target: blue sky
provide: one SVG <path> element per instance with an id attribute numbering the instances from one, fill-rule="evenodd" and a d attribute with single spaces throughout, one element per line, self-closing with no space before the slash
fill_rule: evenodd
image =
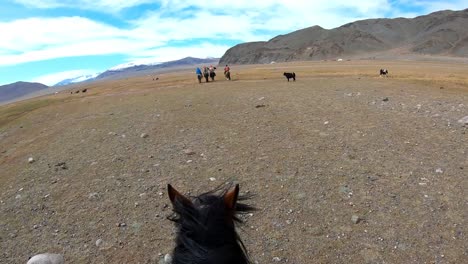
<path id="1" fill-rule="evenodd" d="M 52 85 L 64 79 L 103 71 L 118 65 L 130 63 L 137 64 L 161 62 L 179 59 L 189 56 L 202 58 L 211 57 L 221 57 L 227 49 L 236 44 L 251 41 L 268 40 L 279 34 L 284 34 L 314 25 L 319 25 L 325 28 L 333 28 L 360 19 L 387 17 L 413 17 L 444 9 L 459 10 L 468 8 L 468 0 L 361 0 L 357 1 L 341 0 L 304 0 L 300 1 L 288 0 L 245 0 L 227 1 L 205 0 L 189 1 L 181 0 L 0 0 L 0 85 L 20 81 L 37 81 L 48 85 Z"/>

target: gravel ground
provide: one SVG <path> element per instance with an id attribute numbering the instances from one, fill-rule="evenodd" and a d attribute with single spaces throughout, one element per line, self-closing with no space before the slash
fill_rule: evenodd
<path id="1" fill-rule="evenodd" d="M 468 127 L 457 121 L 468 115 L 468 89 L 463 83 L 425 80 L 386 78 L 353 74 L 354 68 L 335 66 L 332 76 L 314 75 L 314 70 L 294 64 L 284 64 L 297 72 L 297 82 L 288 82 L 281 77 L 282 65 L 267 66 L 263 69 L 240 68 L 232 80 L 198 84 L 192 74 L 162 76 L 158 82 L 139 78 L 96 84 L 85 94 L 71 95 L 66 92 L 50 104 L 25 113 L 0 126 L 0 263 L 26 263 L 28 257 L 45 252 L 63 254 L 66 263 L 158 263 L 173 248 L 174 230 L 172 223 L 166 219 L 171 210 L 165 187 L 169 182 L 183 193 L 195 195 L 230 181 L 239 182 L 242 193 L 256 194 L 250 203 L 259 208 L 239 230 L 253 261 L 260 263 L 464 263 L 468 258 L 468 133 Z"/>

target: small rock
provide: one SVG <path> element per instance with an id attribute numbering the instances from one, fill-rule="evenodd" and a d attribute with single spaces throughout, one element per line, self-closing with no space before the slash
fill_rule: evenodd
<path id="1" fill-rule="evenodd" d="M 466 116 L 458 120 L 458 123 L 461 123 L 463 125 L 468 125 L 468 116 Z"/>
<path id="2" fill-rule="evenodd" d="M 440 168 L 438 168 L 434 171 L 437 173 L 443 173 L 443 170 Z"/>
<path id="3" fill-rule="evenodd" d="M 96 192 L 92 192 L 94 193 L 91 193 L 88 195 L 88 199 L 98 199 L 99 198 L 99 194 Z"/>
<path id="4" fill-rule="evenodd" d="M 64 170 L 68 169 L 67 164 L 66 166 L 66 162 L 60 162 L 56 164 L 55 167 L 58 167 Z"/>
<path id="5" fill-rule="evenodd" d="M 328 125 L 329 123 L 329 121 L 325 121 L 324 124 L 324 125 Z"/>
<path id="6" fill-rule="evenodd" d="M 148 134 L 144 133 L 143 133 L 139 136 L 142 138 L 147 138 L 148 136 Z"/>
<path id="7" fill-rule="evenodd" d="M 34 163 L 35 161 L 36 160 L 32 157 L 29 157 L 28 160 L 29 163 Z"/>
<path id="8" fill-rule="evenodd" d="M 27 264 L 64 264 L 64 260 L 63 256 L 59 254 L 43 253 L 44 254 L 39 254 L 34 256 L 28 260 Z"/>
<path id="9" fill-rule="evenodd" d="M 187 160 L 187 163 L 192 163 L 194 161 L 192 160 Z"/>
<path id="10" fill-rule="evenodd" d="M 216 178 L 212 177 L 210 177 L 209 180 L 212 181 L 216 181 Z"/>
<path id="11" fill-rule="evenodd" d="M 382 101 L 386 102 L 389 101 L 389 98 L 387 97 L 382 100 Z"/>
<path id="12" fill-rule="evenodd" d="M 164 257 L 164 262 L 167 264 L 171 264 L 172 262 L 172 255 L 168 254 L 167 253 Z"/>
<path id="13" fill-rule="evenodd" d="M 278 257 L 274 257 L 272 260 L 275 262 L 280 262 L 281 260 L 282 259 Z"/>
<path id="14" fill-rule="evenodd" d="M 257 108 L 265 107 L 265 105 L 264 104 L 260 104 L 255 106 Z"/>
<path id="15" fill-rule="evenodd" d="M 360 220 L 359 216 L 356 215 L 352 215 L 351 220 L 354 224 L 360 223 L 359 222 L 361 219 Z"/>
<path id="16" fill-rule="evenodd" d="M 103 244 L 103 240 L 101 239 L 97 239 L 95 243 L 96 246 L 98 247 L 102 245 Z"/>
<path id="17" fill-rule="evenodd" d="M 197 154 L 191 149 L 184 149 L 183 152 L 187 155 L 192 155 Z"/>

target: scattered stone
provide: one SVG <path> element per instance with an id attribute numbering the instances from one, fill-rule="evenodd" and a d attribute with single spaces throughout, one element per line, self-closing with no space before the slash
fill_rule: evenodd
<path id="1" fill-rule="evenodd" d="M 443 173 L 443 170 L 440 168 L 438 168 L 434 171 L 437 173 Z"/>
<path id="2" fill-rule="evenodd" d="M 56 168 L 57 166 L 56 171 L 59 167 L 60 168 L 63 170 L 69 169 L 68 168 L 66 164 L 66 162 L 60 162 L 56 164 L 55 165 Z"/>
<path id="3" fill-rule="evenodd" d="M 29 264 L 64 264 L 64 259 L 62 255 L 58 254 L 46 253 L 42 253 L 44 254 L 40 254 L 36 255 L 29 259 L 30 260 L 26 263 Z"/>
<path id="4" fill-rule="evenodd" d="M 183 152 L 187 155 L 192 155 L 197 154 L 191 149 L 184 149 Z"/>
<path id="5" fill-rule="evenodd" d="M 325 121 L 324 124 L 324 125 L 328 125 L 329 123 L 329 121 Z"/>
<path id="6" fill-rule="evenodd" d="M 461 123 L 463 125 L 468 125 L 468 116 L 466 116 L 458 120 L 458 123 Z"/>
<path id="7" fill-rule="evenodd" d="M 143 133 L 139 136 L 142 138 L 147 138 L 148 136 L 148 134 L 144 133 Z"/>
<path id="8" fill-rule="evenodd" d="M 259 104 L 259 105 L 254 106 L 257 108 L 259 108 L 267 106 L 263 104 Z"/>
<path id="9" fill-rule="evenodd" d="M 164 257 L 164 262 L 167 264 L 171 264 L 172 262 L 172 255 L 170 254 L 166 254 Z"/>
<path id="10" fill-rule="evenodd" d="M 101 239 L 97 239 L 95 243 L 96 246 L 98 247 L 102 245 L 103 244 L 103 240 Z"/>
<path id="11" fill-rule="evenodd" d="M 192 160 L 187 160 L 187 163 L 192 163 L 194 161 Z"/>
<path id="12" fill-rule="evenodd" d="M 257 99 L 260 101 L 266 99 L 264 98 L 266 97 L 261 97 Z"/>
<path id="13" fill-rule="evenodd" d="M 30 164 L 35 162 L 35 159 L 33 157 L 29 157 L 28 160 L 28 161 Z"/>
<path id="14" fill-rule="evenodd" d="M 15 199 L 21 199 L 23 197 L 19 194 L 17 195 L 16 195 Z"/>
<path id="15" fill-rule="evenodd" d="M 116 223 L 117 227 L 126 227 L 126 223 L 117 223 L 117 225 Z"/>
<path id="16" fill-rule="evenodd" d="M 212 177 L 210 177 L 209 180 L 212 181 L 216 181 L 216 178 Z"/>
<path id="17" fill-rule="evenodd" d="M 382 100 L 382 101 L 386 102 L 389 101 L 389 98 L 387 97 Z"/>
<path id="18" fill-rule="evenodd" d="M 100 195 L 96 192 L 92 192 L 94 193 L 90 193 L 88 196 L 88 199 L 98 199 Z"/>
<path id="19" fill-rule="evenodd" d="M 354 224 L 360 223 L 359 222 L 361 219 L 360 220 L 359 216 L 356 215 L 352 215 L 351 220 Z"/>
<path id="20" fill-rule="evenodd" d="M 281 258 L 277 257 L 273 257 L 272 261 L 273 260 L 275 262 L 280 262 L 281 260 Z"/>

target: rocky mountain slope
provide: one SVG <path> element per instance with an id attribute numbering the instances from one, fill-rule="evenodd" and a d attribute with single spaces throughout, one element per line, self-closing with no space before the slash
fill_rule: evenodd
<path id="1" fill-rule="evenodd" d="M 234 46 L 225 53 L 220 60 L 220 64 L 245 64 L 308 60 L 334 59 L 340 57 L 362 55 L 374 53 L 396 52 L 406 54 L 419 54 L 442 55 L 468 57 L 468 9 L 460 11 L 441 11 L 410 19 L 405 18 L 385 19 L 371 19 L 354 22 L 329 30 L 316 26 L 300 30 L 284 35 L 278 36 L 268 41 L 244 43 Z"/>

